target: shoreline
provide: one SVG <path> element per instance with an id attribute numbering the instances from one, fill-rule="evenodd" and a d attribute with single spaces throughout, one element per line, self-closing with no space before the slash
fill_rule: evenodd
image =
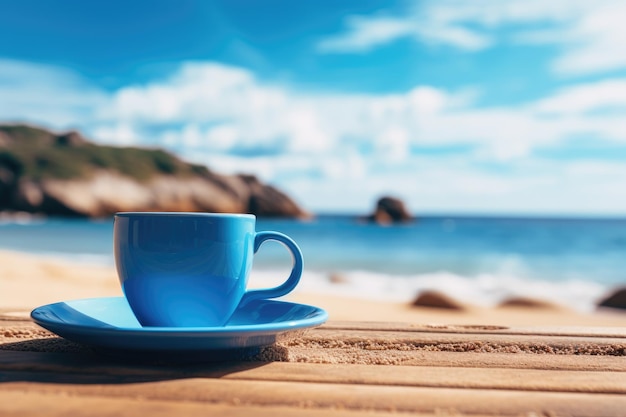
<path id="1" fill-rule="evenodd" d="M 283 299 L 318 306 L 327 310 L 331 321 L 354 321 L 395 322 L 436 325 L 443 324 L 475 325 L 524 326 L 581 326 L 604 327 L 626 327 L 626 310 L 603 309 L 587 313 L 574 310 L 563 306 L 546 303 L 540 300 L 527 300 L 520 305 L 504 306 L 479 306 L 456 301 L 453 294 L 441 294 L 456 303 L 457 309 L 416 306 L 406 302 L 380 301 L 320 292 L 310 288 L 298 288 Z M 14 251 L 0 250 L 0 278 L 4 287 L 0 294 L 0 309 L 4 311 L 30 310 L 41 305 L 72 299 L 114 296 L 122 296 L 114 266 L 89 264 Z"/>

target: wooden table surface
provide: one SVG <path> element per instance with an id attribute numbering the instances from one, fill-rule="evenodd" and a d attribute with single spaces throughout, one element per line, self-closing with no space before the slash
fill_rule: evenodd
<path id="1" fill-rule="evenodd" d="M 434 326 L 393 323 L 331 322 L 264 349 L 249 360 L 196 364 L 147 364 L 127 363 L 94 353 L 90 349 L 54 336 L 31 322 L 26 312 L 0 312 L 0 416 L 85 415 L 133 415 L 156 416 L 174 415 L 277 416 L 320 416 L 325 415 L 368 416 L 408 414 L 430 416 L 493 416 L 626 416 L 626 329 L 606 328 L 511 328 L 492 326 Z"/>

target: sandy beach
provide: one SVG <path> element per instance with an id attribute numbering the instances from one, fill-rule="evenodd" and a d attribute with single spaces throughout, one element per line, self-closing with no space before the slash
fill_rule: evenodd
<path id="1" fill-rule="evenodd" d="M 404 303 L 384 302 L 296 290 L 287 296 L 287 300 L 319 306 L 327 310 L 331 321 L 363 321 L 442 325 L 458 324 L 462 325 L 561 326 L 626 327 L 626 312 L 614 310 L 604 310 L 586 314 L 562 306 L 550 305 L 491 307 L 459 303 L 460 310 L 426 307 L 417 307 Z M 114 267 L 88 264 L 37 256 L 20 252 L 0 251 L 0 274 L 2 285 L 0 296 L 0 308 L 5 311 L 31 309 L 44 304 L 73 299 L 122 295 Z M 445 294 L 453 299 L 455 294 Z"/>

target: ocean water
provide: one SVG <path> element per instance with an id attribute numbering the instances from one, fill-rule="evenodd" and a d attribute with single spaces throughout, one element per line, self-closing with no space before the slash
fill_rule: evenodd
<path id="1" fill-rule="evenodd" d="M 393 301 L 410 301 L 422 290 L 433 289 L 442 291 L 457 299 L 479 305 L 493 305 L 510 296 L 526 296 L 548 300 L 583 311 L 593 310 L 595 303 L 615 288 L 626 284 L 626 219 L 569 219 L 427 216 L 414 223 L 383 227 L 358 220 L 357 216 L 331 216 L 327 215 L 308 221 L 261 219 L 257 220 L 257 230 L 278 230 L 291 236 L 301 246 L 305 260 L 305 273 L 298 288 L 323 293 Z M 0 220 L 0 249 L 16 250 L 88 263 L 113 264 L 112 247 L 113 220 L 26 219 L 20 220 Z M 264 244 L 255 258 L 251 286 L 260 287 L 279 284 L 286 277 L 291 263 L 290 255 L 279 243 Z"/>

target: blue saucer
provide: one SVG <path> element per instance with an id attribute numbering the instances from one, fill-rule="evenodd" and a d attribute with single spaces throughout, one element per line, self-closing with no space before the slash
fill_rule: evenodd
<path id="1" fill-rule="evenodd" d="M 221 351 L 239 349 L 257 348 L 273 344 L 279 339 L 295 331 L 320 325 L 326 321 L 329 315 L 323 310 L 314 306 L 271 300 L 258 300 L 249 302 L 245 307 L 239 308 L 224 327 L 142 327 L 137 321 L 124 297 L 109 297 L 68 301 L 38 307 L 31 312 L 31 317 L 37 324 L 66 339 L 90 346 L 100 351 L 107 350 L 122 352 L 140 352 L 172 355 Z"/>

